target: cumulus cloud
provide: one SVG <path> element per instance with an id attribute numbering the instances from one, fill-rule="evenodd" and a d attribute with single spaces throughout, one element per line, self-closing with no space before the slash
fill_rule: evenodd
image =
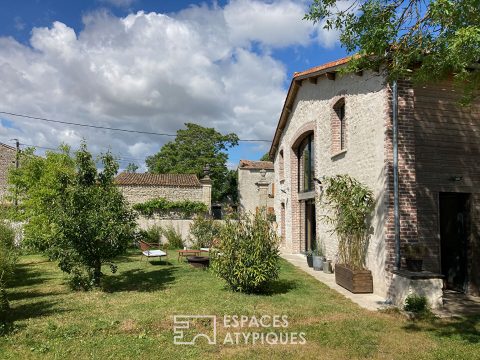
<path id="1" fill-rule="evenodd" d="M 284 0 L 266 3 L 255 0 L 235 0 L 223 7 L 216 5 L 193 6 L 175 14 L 145 13 L 141 11 L 119 18 L 104 11 L 89 14 L 84 17 L 84 28 L 78 34 L 67 24 L 55 21 L 49 28 L 33 28 L 29 47 L 9 37 L 0 37 L 0 110 L 21 113 L 67 121 L 153 132 L 174 133 L 186 122 L 194 122 L 217 129 L 222 132 L 235 132 L 242 138 L 271 140 L 286 92 L 284 88 L 286 70 L 283 64 L 271 56 L 268 50 L 252 50 L 252 43 L 260 43 L 264 49 L 307 44 L 321 37 L 319 30 L 301 19 L 305 10 L 302 3 Z M 76 127 L 8 117 L 15 122 L 16 128 L 0 123 L 0 141 L 6 141 L 17 136 L 24 143 L 52 147 L 64 142 L 77 146 L 84 137 L 93 151 L 99 153 L 109 148 L 124 158 L 125 164 L 156 152 L 170 138 Z M 109 0 L 121 5 L 130 1 Z"/>

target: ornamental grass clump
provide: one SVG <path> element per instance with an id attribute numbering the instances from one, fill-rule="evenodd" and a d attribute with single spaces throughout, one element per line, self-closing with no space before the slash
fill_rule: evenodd
<path id="1" fill-rule="evenodd" d="M 326 222 L 333 226 L 332 231 L 336 233 L 339 242 L 338 249 L 339 263 L 347 266 L 353 270 L 361 270 L 365 269 L 365 259 L 368 246 L 368 237 L 370 230 L 370 226 L 368 220 L 372 212 L 374 205 L 374 201 L 373 192 L 355 179 L 347 175 L 338 175 L 331 177 L 326 177 L 323 182 L 326 187 L 324 192 L 325 204 L 330 211 L 328 215 L 322 216 Z"/>
<path id="2" fill-rule="evenodd" d="M 228 287 L 234 291 L 249 293 L 255 293 L 264 291 L 270 282 L 277 279 L 279 274 L 279 261 L 278 238 L 267 217 L 265 211 L 260 211 L 253 217 L 243 215 L 237 220 L 227 220 L 225 224 L 220 231 L 218 240 L 214 243 L 211 252 L 211 267 L 218 276 L 226 281 Z"/>

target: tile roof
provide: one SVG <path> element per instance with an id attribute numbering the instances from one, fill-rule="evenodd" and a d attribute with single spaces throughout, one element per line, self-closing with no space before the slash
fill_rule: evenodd
<path id="1" fill-rule="evenodd" d="M 274 168 L 273 162 L 269 161 L 260 161 L 244 160 L 240 160 L 239 168 L 248 169 L 257 169 L 261 170 L 262 169 L 269 170 L 273 170 Z"/>
<path id="2" fill-rule="evenodd" d="M 133 186 L 158 186 L 181 187 L 200 187 L 202 186 L 198 178 L 195 174 L 164 174 L 142 173 L 133 173 L 121 172 L 115 179 L 116 185 Z"/>
<path id="3" fill-rule="evenodd" d="M 0 143 L 0 146 L 2 146 L 10 150 L 16 151 L 16 148 L 6 144 L 2 143 Z"/>
<path id="4" fill-rule="evenodd" d="M 310 75 L 323 70 L 327 70 L 333 67 L 334 67 L 346 64 L 347 62 L 351 60 L 352 56 L 348 56 L 350 57 L 346 57 L 317 66 L 301 72 L 295 72 L 294 74 L 294 78 L 296 78 L 301 77 L 306 75 Z"/>

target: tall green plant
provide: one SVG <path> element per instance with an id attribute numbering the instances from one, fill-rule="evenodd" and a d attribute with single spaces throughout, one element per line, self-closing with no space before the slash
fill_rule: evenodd
<path id="1" fill-rule="evenodd" d="M 355 270 L 363 269 L 365 264 L 366 251 L 368 246 L 368 236 L 370 228 L 368 219 L 373 209 L 374 203 L 373 192 L 355 179 L 347 175 L 339 175 L 331 177 L 324 178 L 325 189 L 324 193 L 325 203 L 329 209 L 331 215 L 324 215 L 323 218 L 329 224 L 333 225 L 333 230 L 336 234 L 339 242 L 338 251 L 340 263 L 344 264 Z"/>
<path id="2" fill-rule="evenodd" d="M 13 229 L 8 224 L 2 220 L 0 220 L 0 334 L 7 330 L 9 322 L 8 316 L 10 311 L 9 303 L 7 298 L 6 289 L 8 278 L 12 275 L 17 258 L 17 253 L 14 242 L 15 236 Z"/>
<path id="3" fill-rule="evenodd" d="M 262 291 L 271 281 L 278 278 L 279 270 L 279 261 L 278 238 L 264 211 L 260 211 L 254 217 L 242 216 L 237 220 L 227 220 L 225 225 L 221 228 L 219 238 L 211 251 L 211 262 L 213 270 L 217 275 L 225 280 L 229 288 L 235 291 L 250 293 Z"/>

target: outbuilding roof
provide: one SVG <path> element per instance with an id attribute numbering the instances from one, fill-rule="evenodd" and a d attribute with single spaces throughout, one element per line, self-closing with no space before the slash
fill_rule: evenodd
<path id="1" fill-rule="evenodd" d="M 164 174 L 142 173 L 133 173 L 121 172 L 115 179 L 116 185 L 127 186 L 157 186 L 180 187 L 200 187 L 202 186 L 198 178 L 195 174 Z"/>
<path id="2" fill-rule="evenodd" d="M 16 151 L 16 148 L 6 144 L 0 142 L 0 146 L 1 146 L 13 151 Z"/>
<path id="3" fill-rule="evenodd" d="M 239 168 L 246 169 L 256 169 L 260 170 L 262 169 L 269 170 L 273 170 L 274 168 L 273 162 L 267 161 L 260 161 L 244 160 L 240 160 Z"/>

